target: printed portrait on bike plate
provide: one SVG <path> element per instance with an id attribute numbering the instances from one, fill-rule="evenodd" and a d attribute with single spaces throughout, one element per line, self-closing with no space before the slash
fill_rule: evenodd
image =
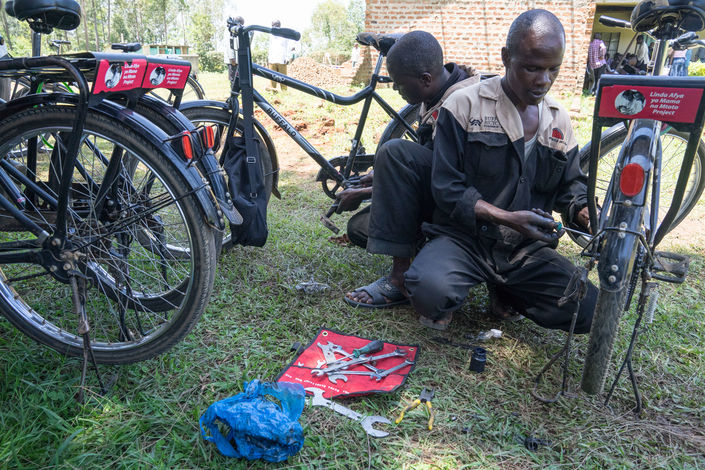
<path id="1" fill-rule="evenodd" d="M 159 66 L 152 71 L 150 75 L 150 83 L 154 86 L 159 86 L 164 80 L 166 75 L 166 71 L 164 67 Z"/>
<path id="2" fill-rule="evenodd" d="M 615 107 L 620 114 L 627 115 L 634 115 L 639 113 L 644 109 L 646 101 L 645 96 L 640 91 L 631 89 L 619 93 L 615 100 Z"/>
<path id="3" fill-rule="evenodd" d="M 114 88 L 119 82 L 122 74 L 122 64 L 111 64 L 104 77 L 105 84 L 108 89 Z"/>

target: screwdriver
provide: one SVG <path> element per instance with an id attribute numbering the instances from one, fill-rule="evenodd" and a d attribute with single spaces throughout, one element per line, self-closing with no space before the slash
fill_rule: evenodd
<path id="1" fill-rule="evenodd" d="M 562 222 L 557 222 L 556 232 L 560 232 L 562 230 L 572 233 L 579 236 L 584 236 L 589 238 L 593 238 L 590 234 L 573 229 L 563 226 Z"/>
<path id="2" fill-rule="evenodd" d="M 378 340 L 375 340 L 362 347 L 357 349 L 353 349 L 352 357 L 358 358 L 361 354 L 368 354 L 378 352 L 382 350 L 384 345 L 382 341 Z"/>

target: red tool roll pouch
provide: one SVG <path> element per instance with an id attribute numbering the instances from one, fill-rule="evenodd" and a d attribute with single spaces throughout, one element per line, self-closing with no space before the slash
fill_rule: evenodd
<path id="1" fill-rule="evenodd" d="M 415 364 L 408 365 L 379 380 L 367 375 L 347 375 L 347 382 L 339 379 L 333 382 L 328 375 L 317 376 L 312 374 L 312 370 L 326 367 L 325 357 L 319 344 L 326 345 L 333 343 L 340 346 L 348 353 L 352 353 L 354 349 L 360 348 L 368 344 L 372 340 L 356 336 L 343 334 L 329 329 L 322 328 L 311 343 L 298 355 L 293 360 L 276 379 L 278 381 L 299 383 L 306 387 L 315 387 L 324 390 L 324 397 L 329 399 L 339 397 L 350 397 L 378 393 L 391 393 L 404 384 L 407 376 L 414 368 Z M 389 343 L 385 342 L 381 351 L 368 355 L 375 356 L 390 353 L 398 349 L 405 352 L 406 356 L 391 357 L 379 360 L 375 367 L 386 370 L 401 364 L 406 360 L 416 363 L 416 358 L 419 348 L 415 345 L 408 345 Z M 349 371 L 369 371 L 362 364 L 349 367 Z M 340 359 L 345 356 L 336 352 L 335 359 Z"/>

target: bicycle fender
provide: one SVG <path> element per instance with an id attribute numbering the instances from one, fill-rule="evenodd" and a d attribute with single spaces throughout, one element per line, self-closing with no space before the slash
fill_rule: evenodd
<path id="1" fill-rule="evenodd" d="M 219 230 L 223 230 L 225 226 L 217 202 L 214 198 L 209 182 L 194 165 L 190 165 L 188 160 L 181 156 L 175 147 L 175 142 L 169 140 L 169 136 L 160 128 L 139 114 L 109 101 L 104 101 L 91 109 L 105 114 L 118 120 L 131 127 L 163 152 L 185 180 L 189 186 L 189 192 L 193 192 L 203 212 L 205 222 L 212 227 Z"/>
<path id="2" fill-rule="evenodd" d="M 197 152 L 200 156 L 197 165 L 202 175 L 205 175 L 208 181 L 219 208 L 223 213 L 230 223 L 237 225 L 242 224 L 242 217 L 233 204 L 227 188 L 224 172 L 218 163 L 212 152 L 203 148 L 200 141 L 197 138 L 195 141 L 198 147 Z M 177 129 L 192 131 L 196 129 L 188 118 L 172 106 L 159 99 L 146 95 L 140 99 L 140 104 L 148 108 L 155 113 L 165 118 Z"/>
<path id="3" fill-rule="evenodd" d="M 269 153 L 272 165 L 273 177 L 273 185 L 272 192 L 277 198 L 281 199 L 281 195 L 278 189 L 279 173 L 280 168 L 274 143 L 270 135 L 262 123 L 256 119 L 253 120 L 256 131 L 260 134 Z M 229 113 L 231 110 L 229 105 L 225 102 L 212 100 L 198 100 L 194 101 L 189 101 L 181 104 L 178 110 L 203 107 L 211 107 L 221 109 Z"/>
<path id="4" fill-rule="evenodd" d="M 605 231 L 600 252 L 598 267 L 598 274 L 601 288 L 613 292 L 623 289 L 629 281 L 636 255 L 639 237 L 643 207 L 629 206 L 618 204 L 613 207 L 612 213 L 606 225 L 608 227 L 614 227 L 614 230 Z"/>
<path id="5" fill-rule="evenodd" d="M 173 164 L 174 168 L 180 173 L 195 195 L 203 214 L 205 222 L 212 227 L 220 230 L 224 229 L 224 222 L 218 213 L 217 203 L 213 197 L 212 192 L 207 181 L 193 165 L 188 165 L 188 161 L 178 153 L 166 133 L 142 116 L 119 105 L 108 101 L 104 101 L 90 109 L 119 120 L 133 129 L 165 154 Z M 50 94 L 43 94 L 27 95 L 9 102 L 0 104 L 0 120 L 23 110 L 44 104 L 64 103 L 74 105 L 78 104 L 78 96 L 70 93 L 54 93 Z"/>

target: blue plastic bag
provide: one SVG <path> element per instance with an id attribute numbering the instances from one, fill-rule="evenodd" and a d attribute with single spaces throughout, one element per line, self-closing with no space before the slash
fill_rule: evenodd
<path id="1" fill-rule="evenodd" d="M 271 462 L 280 462 L 295 454 L 302 448 L 304 439 L 302 427 L 297 421 L 303 410 L 305 402 L 305 391 L 301 384 L 285 382 L 273 383 L 262 383 L 257 379 L 244 383 L 244 392 L 232 397 L 213 403 L 200 418 L 199 422 L 203 439 L 214 442 L 221 453 L 229 457 L 246 458 L 250 460 L 261 459 Z M 222 423 L 230 428 L 226 437 L 220 432 L 218 422 Z M 266 398 L 266 394 L 279 400 L 281 406 Z"/>

